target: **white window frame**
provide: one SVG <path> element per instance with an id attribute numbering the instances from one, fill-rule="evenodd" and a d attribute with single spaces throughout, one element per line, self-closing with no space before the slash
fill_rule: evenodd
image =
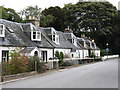
<path id="1" fill-rule="evenodd" d="M 31 31 L 31 40 L 34 41 L 41 41 L 41 32 L 40 31 Z M 33 38 L 34 32 L 36 33 L 36 34 L 35 38 Z M 38 35 L 38 33 L 39 33 L 39 34 Z"/>
<path id="2" fill-rule="evenodd" d="M 2 55 L 4 53 L 5 56 L 2 56 L 2 61 L 5 62 L 9 61 L 9 56 L 8 55 L 9 51 L 2 51 Z"/>
<path id="3" fill-rule="evenodd" d="M 5 37 L 5 25 L 1 24 L 0 25 L 0 37 Z M 2 25 L 2 29 L 1 27 Z"/>
<path id="4" fill-rule="evenodd" d="M 52 31 L 52 41 L 57 44 L 59 44 L 59 36 L 56 31 Z"/>
<path id="5" fill-rule="evenodd" d="M 56 36 L 55 40 L 58 45 L 59 43 L 59 35 L 56 35 Z"/>

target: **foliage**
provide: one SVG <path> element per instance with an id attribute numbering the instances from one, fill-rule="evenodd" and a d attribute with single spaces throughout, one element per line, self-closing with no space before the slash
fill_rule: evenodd
<path id="1" fill-rule="evenodd" d="M 48 16 L 52 17 L 52 21 L 51 19 L 49 23 L 46 22 L 45 28 L 46 27 L 50 26 L 55 28 L 55 29 L 60 31 L 64 30 L 64 13 L 60 7 L 56 6 L 54 7 L 49 7 L 49 8 L 42 11 L 42 16 L 40 17 L 45 16 L 46 16 L 47 19 Z M 45 22 L 44 20 L 43 22 Z M 41 22 L 42 22 L 42 21 L 41 20 Z"/>
<path id="2" fill-rule="evenodd" d="M 40 24 L 41 26 L 46 27 L 51 27 L 51 25 L 50 24 L 54 22 L 55 22 L 55 17 L 51 15 L 42 15 L 41 17 Z"/>
<path id="3" fill-rule="evenodd" d="M 63 52 L 58 53 L 60 52 L 58 50 L 57 52 L 56 50 L 55 55 L 59 60 L 59 65 L 61 65 L 65 62 L 63 62 L 64 56 Z"/>
<path id="4" fill-rule="evenodd" d="M 107 53 L 105 49 L 103 49 L 100 51 L 100 55 L 103 56 L 107 55 Z"/>
<path id="5" fill-rule="evenodd" d="M 95 53 L 93 51 L 90 55 L 91 58 L 96 57 Z"/>
<path id="6" fill-rule="evenodd" d="M 23 19 L 29 19 L 29 16 L 33 17 L 34 15 L 34 17 L 39 19 L 41 14 L 41 7 L 40 9 L 37 5 L 35 6 L 29 6 L 21 11 L 20 13 L 21 17 L 26 17 Z"/>
<path id="7" fill-rule="evenodd" d="M 56 56 L 59 60 L 60 58 L 59 51 L 56 51 L 55 54 L 55 58 Z"/>
<path id="8" fill-rule="evenodd" d="M 2 17 L 0 18 L 4 19 L 16 22 L 22 22 L 22 20 L 18 14 L 19 13 L 16 13 L 14 9 L 8 8 L 3 7 L 5 6 L 0 6 L 0 11 L 2 8 Z"/>
<path id="9" fill-rule="evenodd" d="M 32 57 L 29 57 L 30 62 L 29 65 L 29 71 L 35 71 L 35 67 L 36 68 L 38 73 L 39 73 L 46 72 L 44 71 L 48 68 L 46 66 L 45 68 L 45 63 L 41 61 L 39 57 L 35 56 L 30 56 Z"/>
<path id="10" fill-rule="evenodd" d="M 63 61 L 64 57 L 64 56 L 63 52 L 60 52 L 60 60 Z"/>
<path id="11" fill-rule="evenodd" d="M 106 49 L 106 43 L 110 40 L 111 42 L 111 39 L 110 39 L 113 34 L 113 33 L 115 30 L 114 28 L 116 23 L 113 21 L 115 17 L 116 9 L 111 3 L 107 2 L 79 2 L 76 4 L 67 4 L 61 9 L 64 11 L 65 17 L 65 27 L 69 26 L 71 30 L 72 29 L 74 33 L 75 34 L 80 37 L 82 33 L 86 34 L 90 38 L 95 40 L 98 46 L 99 47 L 104 49 L 105 47 Z"/>
<path id="12" fill-rule="evenodd" d="M 5 70 L 2 70 L 6 72 L 3 74 L 16 74 L 26 72 L 28 68 L 29 60 L 27 56 L 21 55 L 20 54 L 20 53 L 15 51 L 14 49 L 11 53 L 10 51 L 10 59 L 11 57 L 10 61 L 6 62 L 5 61 L 3 67 L 4 65 L 3 69 Z"/>

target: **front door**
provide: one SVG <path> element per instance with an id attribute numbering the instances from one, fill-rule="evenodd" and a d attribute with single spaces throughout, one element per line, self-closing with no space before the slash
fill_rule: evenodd
<path id="1" fill-rule="evenodd" d="M 42 51 L 42 60 L 45 62 L 47 62 L 47 51 Z"/>

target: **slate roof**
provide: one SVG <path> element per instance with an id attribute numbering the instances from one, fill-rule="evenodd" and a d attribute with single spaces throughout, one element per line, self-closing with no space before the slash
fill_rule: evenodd
<path id="1" fill-rule="evenodd" d="M 63 32 L 57 31 L 56 31 L 59 36 L 60 36 L 59 39 L 60 37 L 59 43 L 61 44 L 57 44 L 52 41 L 51 37 L 52 33 L 51 35 L 51 30 L 54 28 L 50 27 L 46 28 L 48 29 L 41 27 L 37 28 L 36 26 L 34 30 L 38 30 L 41 31 L 41 42 L 35 42 L 31 41 L 31 23 L 18 23 L 9 21 L 2 19 L 0 19 L 0 24 L 4 24 L 5 26 L 5 37 L 3 42 L 3 38 L 0 38 L 0 45 L 5 46 L 23 47 L 33 47 L 48 48 L 56 48 L 71 49 L 72 51 L 84 49 L 87 49 L 80 44 L 82 43 L 77 42 L 78 46 L 73 45 L 69 40 L 70 39 L 72 39 L 71 34 L 66 34 L 66 36 Z M 85 38 L 83 39 L 86 41 L 89 39 Z M 96 49 L 99 49 L 97 46 Z M 87 47 L 88 48 L 89 48 L 88 44 Z"/>
<path id="2" fill-rule="evenodd" d="M 1 19 L 0 18 L 0 23 L 5 25 L 5 41 L 0 40 L 0 45 L 6 46 L 10 45 L 8 46 L 16 46 L 14 47 L 21 46 L 35 46 L 35 44 L 29 39 L 28 38 L 24 33 L 22 30 L 22 29 L 19 23 L 9 21 Z"/>
<path id="3" fill-rule="evenodd" d="M 34 47 L 26 47 L 25 49 L 21 50 L 21 53 L 32 53 L 30 52 L 36 48 Z"/>
<path id="4" fill-rule="evenodd" d="M 53 28 L 48 27 L 50 28 L 43 28 L 41 31 L 45 36 L 48 41 L 52 44 L 54 48 L 61 48 L 66 49 L 64 48 L 68 49 L 72 49 L 72 51 L 74 51 L 82 48 L 78 47 L 80 46 L 77 47 L 74 45 L 69 41 L 64 33 L 60 31 L 57 31 L 57 33 L 60 37 L 59 38 L 59 43 L 61 44 L 57 44 L 53 42 L 51 38 L 50 38 L 52 34 L 51 33 L 51 29 Z M 49 38 L 48 39 L 48 37 L 49 37 Z"/>
<path id="5" fill-rule="evenodd" d="M 2 38 L 0 38 L 0 45 L 4 46 L 8 46 L 21 47 L 39 47 L 43 48 L 45 47 L 49 48 L 53 48 L 53 47 L 46 39 L 42 33 L 41 38 L 42 41 L 39 43 L 38 43 L 31 41 L 31 35 L 30 30 L 31 32 L 30 24 L 32 23 L 25 23 L 27 24 L 22 23 L 18 23 L 9 21 L 2 19 L 0 19 L 0 24 L 4 24 L 5 26 L 5 41 L 2 41 Z M 37 30 L 40 30 L 40 28 L 37 28 Z"/>
<path id="6" fill-rule="evenodd" d="M 87 37 L 82 38 L 85 40 L 87 49 L 91 49 L 100 50 L 100 48 L 98 48 L 96 44 L 94 43 L 96 42 L 92 42 L 92 40 L 87 38 Z M 90 43 L 92 43 L 92 48 L 90 47 Z"/>

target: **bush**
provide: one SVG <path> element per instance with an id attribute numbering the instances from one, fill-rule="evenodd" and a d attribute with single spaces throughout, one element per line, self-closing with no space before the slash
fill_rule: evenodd
<path id="1" fill-rule="evenodd" d="M 90 55 L 91 58 L 96 57 L 96 56 L 93 51 Z"/>
<path id="2" fill-rule="evenodd" d="M 103 56 L 107 55 L 107 53 L 105 49 L 103 49 L 100 51 L 100 55 Z"/>
<path id="3" fill-rule="evenodd" d="M 60 52 L 60 54 L 57 50 L 55 54 L 55 55 L 59 60 L 59 65 L 61 66 L 63 63 L 64 56 L 63 52 Z"/>
<path id="4" fill-rule="evenodd" d="M 27 56 L 22 55 L 21 56 L 19 52 L 15 52 L 13 49 L 13 52 L 10 52 L 10 56 L 11 58 L 8 62 L 4 62 L 3 65 L 3 69 L 4 75 L 8 75 L 22 73 L 27 71 L 28 69 L 29 60 Z"/>
<path id="5" fill-rule="evenodd" d="M 37 72 L 40 73 L 45 72 L 45 71 L 47 67 L 46 68 L 45 63 L 40 60 L 39 57 L 35 56 L 31 57 L 28 59 L 30 60 L 29 67 L 29 71 L 35 71 L 35 66 L 36 66 Z M 37 65 L 35 65 L 35 64 L 36 64 Z"/>

